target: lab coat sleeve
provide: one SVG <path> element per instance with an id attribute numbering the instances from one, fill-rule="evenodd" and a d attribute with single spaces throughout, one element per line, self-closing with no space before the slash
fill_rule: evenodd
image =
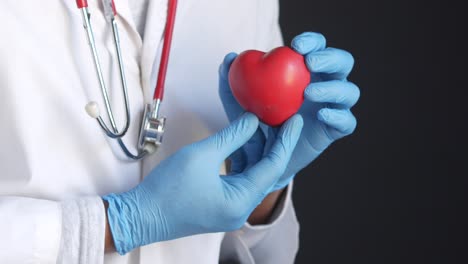
<path id="1" fill-rule="evenodd" d="M 0 263 L 39 263 L 43 264 L 56 263 L 61 241 L 62 214 L 62 210 L 59 202 L 21 197 L 7 196 L 0 196 Z"/>
<path id="2" fill-rule="evenodd" d="M 221 263 L 232 263 L 229 261 L 236 261 L 233 263 L 252 264 L 284 264 L 293 263 L 299 247 L 299 224 L 296 217 L 291 197 L 293 188 L 291 183 L 287 189 L 286 193 L 281 199 L 272 216 L 270 223 L 265 225 L 257 225 L 253 226 L 247 223 L 239 230 L 232 232 L 226 234 L 221 247 Z"/>
<path id="3" fill-rule="evenodd" d="M 63 223 L 61 244 L 57 263 L 62 264 L 101 264 L 104 262 L 105 224 L 106 219 L 104 206 L 102 200 L 99 196 L 93 196 L 62 202 L 62 215 Z"/>

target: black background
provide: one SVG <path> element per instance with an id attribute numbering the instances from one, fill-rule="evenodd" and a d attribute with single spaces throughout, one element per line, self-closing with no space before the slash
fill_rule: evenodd
<path id="1" fill-rule="evenodd" d="M 301 228 L 301 247 L 295 263 L 468 263 L 468 244 L 466 210 L 467 173 L 465 168 L 468 161 L 464 123 L 468 122 L 464 92 L 467 88 L 466 79 L 468 67 L 466 52 L 467 23 L 468 9 L 463 8 L 462 1 L 439 1 L 303 0 L 281 0 L 280 21 L 286 43 L 303 31 L 320 32 L 326 36 L 328 45 L 350 51 L 355 57 L 355 67 L 349 79 L 361 88 L 361 99 L 353 110 L 358 119 L 358 126 L 354 134 L 335 143 L 311 165 L 296 177 L 294 199 Z"/>

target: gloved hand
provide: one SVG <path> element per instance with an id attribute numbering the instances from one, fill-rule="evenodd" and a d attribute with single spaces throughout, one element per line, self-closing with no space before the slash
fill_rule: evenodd
<path id="1" fill-rule="evenodd" d="M 108 195 L 102 198 L 108 201 L 108 219 L 117 251 L 122 255 L 137 247 L 155 242 L 173 239 L 196 234 L 204 233 L 230 231 L 240 228 L 254 209 L 264 198 L 283 173 L 301 132 L 303 122 L 300 116 L 295 116 L 283 125 L 271 149 L 266 156 L 254 164 L 248 169 L 230 176 L 219 176 L 219 170 L 225 159 L 249 140 L 258 128 L 259 122 L 255 115 L 246 113 L 226 128 L 205 140 L 186 146 L 162 162 L 135 188 L 125 193 Z"/>
<path id="2" fill-rule="evenodd" d="M 311 78 L 312 82 L 306 89 L 304 94 L 305 100 L 299 112 L 304 121 L 304 128 L 290 161 L 284 174 L 275 185 L 272 190 L 282 189 L 290 182 L 294 175 L 313 161 L 334 141 L 352 133 L 356 126 L 356 120 L 350 109 L 358 101 L 360 94 L 359 88 L 354 84 L 347 81 L 347 77 L 351 71 L 355 60 L 348 52 L 333 48 L 326 48 L 326 40 L 322 34 L 308 32 L 295 37 L 292 42 L 292 48 L 297 52 L 303 55 L 307 66 L 312 73 Z M 230 157 L 235 171 L 241 171 L 257 161 L 262 157 L 262 153 L 270 148 L 277 132 L 275 128 L 267 127 L 267 133 L 256 133 L 255 137 L 241 149 Z M 233 120 L 244 111 L 234 98 L 229 87 L 228 74 L 230 66 L 237 55 L 231 52 L 225 58 L 219 70 L 219 94 L 226 112 L 229 119 Z"/>

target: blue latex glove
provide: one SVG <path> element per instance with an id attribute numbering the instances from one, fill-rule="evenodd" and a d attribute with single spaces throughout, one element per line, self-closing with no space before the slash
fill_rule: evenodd
<path id="1" fill-rule="evenodd" d="M 357 86 L 346 79 L 353 67 L 354 60 L 349 52 L 333 48 L 326 48 L 326 40 L 322 34 L 308 32 L 295 37 L 292 42 L 292 48 L 297 52 L 303 55 L 307 66 L 312 73 L 311 77 L 312 82 L 304 92 L 305 100 L 299 111 L 304 121 L 304 128 L 290 161 L 284 174 L 275 185 L 272 190 L 284 188 L 292 179 L 294 175 L 313 161 L 334 141 L 352 133 L 356 126 L 356 120 L 350 110 L 359 99 L 360 91 Z M 240 150 L 230 157 L 235 170 L 240 172 L 261 158 L 264 151 L 270 149 L 278 129 L 267 127 L 266 133 L 259 133 Z M 232 95 L 228 81 L 228 74 L 231 63 L 236 57 L 236 53 L 230 53 L 225 58 L 220 68 L 219 93 L 229 120 L 233 120 L 244 111 Z"/>
<path id="2" fill-rule="evenodd" d="M 108 219 L 117 251 L 122 255 L 137 247 L 156 242 L 202 233 L 230 231 L 240 228 L 257 205 L 261 202 L 284 172 L 301 132 L 303 122 L 301 116 L 295 116 L 283 125 L 271 149 L 266 156 L 242 172 L 228 176 L 220 176 L 219 171 L 222 164 L 228 156 L 247 142 L 257 130 L 259 122 L 255 115 L 246 113 L 226 128 L 205 140 L 186 146 L 162 162 L 135 188 L 125 193 L 108 195 L 102 198 L 108 201 Z"/>

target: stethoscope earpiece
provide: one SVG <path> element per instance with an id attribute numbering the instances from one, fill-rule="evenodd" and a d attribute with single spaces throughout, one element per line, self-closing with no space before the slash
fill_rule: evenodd
<path id="1" fill-rule="evenodd" d="M 87 113 L 90 117 L 95 119 L 99 117 L 100 115 L 99 108 L 97 103 L 93 101 L 92 101 L 87 104 L 86 103 L 85 109 Z"/>

